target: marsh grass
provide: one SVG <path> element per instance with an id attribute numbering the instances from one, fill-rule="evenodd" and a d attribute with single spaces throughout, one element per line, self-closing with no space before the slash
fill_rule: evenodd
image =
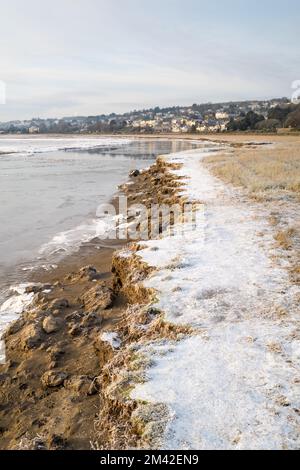
<path id="1" fill-rule="evenodd" d="M 225 155 L 208 157 L 205 161 L 207 165 L 214 175 L 233 185 L 246 188 L 250 193 L 257 194 L 268 193 L 273 194 L 277 192 L 288 192 L 292 195 L 300 195 L 300 147 L 292 144 L 284 148 L 280 146 L 276 147 L 245 148 L 237 149 L 233 152 Z"/>

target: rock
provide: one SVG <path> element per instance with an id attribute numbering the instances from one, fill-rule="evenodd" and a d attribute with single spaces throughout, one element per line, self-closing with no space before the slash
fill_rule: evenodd
<path id="1" fill-rule="evenodd" d="M 71 322 L 75 323 L 79 321 L 84 317 L 84 313 L 82 312 L 74 311 L 66 316 L 65 318 L 67 322 Z"/>
<path id="2" fill-rule="evenodd" d="M 43 329 L 47 334 L 51 334 L 57 332 L 61 327 L 61 322 L 52 316 L 47 316 L 43 321 L 42 325 Z"/>
<path id="3" fill-rule="evenodd" d="M 81 298 L 84 305 L 85 309 L 91 312 L 95 312 L 100 309 L 101 310 L 109 309 L 112 305 L 114 296 L 113 290 L 108 287 L 104 285 L 97 285 L 86 292 Z"/>
<path id="4" fill-rule="evenodd" d="M 43 337 L 42 332 L 38 325 L 34 324 L 30 324 L 24 328 L 22 332 L 20 345 L 23 350 L 29 350 L 34 349 L 40 346 L 43 340 Z"/>
<path id="5" fill-rule="evenodd" d="M 47 371 L 41 378 L 42 384 L 45 388 L 55 388 L 63 385 L 64 381 L 66 380 L 68 376 L 66 373 L 62 372 Z"/>
<path id="6" fill-rule="evenodd" d="M 67 299 L 57 299 L 53 301 L 51 305 L 52 310 L 59 310 L 67 308 L 69 308 L 69 303 Z"/>
<path id="7" fill-rule="evenodd" d="M 74 376 L 64 382 L 64 386 L 66 389 L 79 394 L 87 396 L 89 393 L 93 380 L 86 376 Z"/>
<path id="8" fill-rule="evenodd" d="M 138 170 L 132 170 L 134 171 L 130 172 L 129 176 L 132 177 L 137 177 L 142 173 Z"/>

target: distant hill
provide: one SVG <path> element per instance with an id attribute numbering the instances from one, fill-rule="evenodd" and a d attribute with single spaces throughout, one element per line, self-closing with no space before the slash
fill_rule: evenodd
<path id="1" fill-rule="evenodd" d="M 85 116 L 72 116 L 61 118 L 51 118 L 47 119 L 35 118 L 27 120 L 19 120 L 0 123 L 0 134 L 134 134 L 199 133 L 242 132 L 256 131 L 261 132 L 275 132 L 280 128 L 300 129 L 300 105 L 293 104 L 286 98 L 279 98 L 260 101 L 259 100 L 194 104 L 190 106 L 158 107 L 140 110 L 135 110 L 122 114 L 111 113 L 107 115 Z"/>

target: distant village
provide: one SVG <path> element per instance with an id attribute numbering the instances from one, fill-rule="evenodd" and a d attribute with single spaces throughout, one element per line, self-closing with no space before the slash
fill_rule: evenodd
<path id="1" fill-rule="evenodd" d="M 92 116 L 76 116 L 57 119 L 44 119 L 36 118 L 23 121 L 19 120 L 0 123 L 0 134 L 27 134 L 60 133 L 65 134 L 124 133 L 146 133 L 150 134 L 169 133 L 179 134 L 183 133 L 217 133 L 229 131 L 254 129 L 261 130 L 273 130 L 284 125 L 273 110 L 284 109 L 293 106 L 287 98 L 282 98 L 263 101 L 251 101 L 218 103 L 194 104 L 189 107 L 177 107 L 162 108 L 158 107 L 146 110 L 134 111 L 128 113 Z"/>

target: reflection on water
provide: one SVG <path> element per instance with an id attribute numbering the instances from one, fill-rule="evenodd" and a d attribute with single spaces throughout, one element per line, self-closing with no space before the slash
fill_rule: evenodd
<path id="1" fill-rule="evenodd" d="M 0 285 L 14 282 L 15 271 L 14 267 L 18 266 L 25 270 L 38 263 L 46 263 L 45 259 L 38 260 L 41 247 L 60 239 L 66 231 L 71 233 L 70 243 L 77 243 L 85 240 L 88 235 L 85 230 L 91 230 L 91 223 L 98 205 L 109 200 L 116 191 L 119 184 L 125 182 L 131 170 L 147 167 L 153 162 L 157 155 L 172 153 L 194 148 L 196 144 L 175 140 L 136 140 L 122 146 L 112 145 L 108 147 L 81 150 L 55 151 L 47 153 L 0 155 L 0 260 Z"/>
<path id="2" fill-rule="evenodd" d="M 159 155 L 174 153 L 184 151 L 184 150 L 196 148 L 199 144 L 193 142 L 189 142 L 182 140 L 137 140 L 121 148 L 123 156 L 128 156 L 134 159 L 136 158 L 141 159 L 155 159 Z M 101 155 L 107 155 L 112 156 L 120 154 L 120 148 L 111 146 L 101 149 Z M 99 148 L 94 148 L 83 151 L 91 154 L 99 154 Z"/>

